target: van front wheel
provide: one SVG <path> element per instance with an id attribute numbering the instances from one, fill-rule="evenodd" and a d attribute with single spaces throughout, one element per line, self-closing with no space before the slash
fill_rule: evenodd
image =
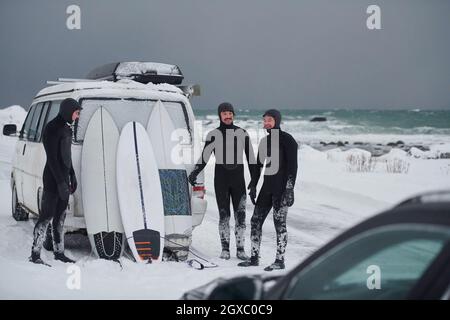
<path id="1" fill-rule="evenodd" d="M 22 207 L 19 203 L 18 201 L 17 190 L 15 184 L 13 184 L 12 193 L 12 217 L 17 221 L 24 221 L 28 220 L 29 215 L 28 214 Z"/>

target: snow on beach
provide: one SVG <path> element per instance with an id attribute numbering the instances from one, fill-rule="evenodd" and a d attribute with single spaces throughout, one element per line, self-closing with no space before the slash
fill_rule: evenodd
<path id="1" fill-rule="evenodd" d="M 95 259 L 90 253 L 88 241 L 81 235 L 66 235 L 66 246 L 68 255 L 78 260 L 75 266 L 81 269 L 81 290 L 70 290 L 67 285 L 74 270 L 69 266 L 53 260 L 52 254 L 43 250 L 43 258 L 53 266 L 52 268 L 32 264 L 28 262 L 32 240 L 32 232 L 35 220 L 17 222 L 11 216 L 11 193 L 9 181 L 15 138 L 1 136 L 0 141 L 0 196 L 2 200 L 0 207 L 0 299 L 177 299 L 187 290 L 200 286 L 218 277 L 228 277 L 249 273 L 264 273 L 263 268 L 273 261 L 275 253 L 275 231 L 270 214 L 263 228 L 263 239 L 261 249 L 261 266 L 253 268 L 240 268 L 236 266 L 234 236 L 231 237 L 232 258 L 228 261 L 219 259 L 220 245 L 218 230 L 218 214 L 214 194 L 213 182 L 214 162 L 212 158 L 205 171 L 208 207 L 204 222 L 193 231 L 193 247 L 220 267 L 211 269 L 197 270 L 190 268 L 184 263 L 168 262 L 150 265 L 136 264 L 125 258 L 121 259 L 123 269 L 117 263 Z M 337 149 L 322 152 L 302 144 L 299 151 L 299 171 L 297 181 L 294 206 L 289 209 L 288 220 L 289 241 L 286 256 L 286 263 L 288 270 L 296 266 L 300 261 L 338 234 L 358 222 L 420 192 L 445 188 L 450 189 L 450 159 L 430 159 L 415 150 L 409 154 L 397 149 L 381 157 L 366 170 L 360 159 L 365 159 L 370 162 L 371 156 L 367 151 L 355 149 L 344 151 Z M 26 113 L 21 107 L 14 106 L 0 111 L 0 126 L 6 123 L 22 124 Z M 389 172 L 388 165 L 400 159 L 404 165 L 408 164 L 408 170 L 397 173 Z M 246 251 L 249 252 L 250 217 L 254 206 L 248 200 L 247 211 Z M 450 145 L 441 144 L 430 147 L 430 152 L 450 152 Z"/>

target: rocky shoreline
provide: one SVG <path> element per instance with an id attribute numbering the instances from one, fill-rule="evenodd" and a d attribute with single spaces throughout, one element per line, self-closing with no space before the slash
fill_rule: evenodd
<path id="1" fill-rule="evenodd" d="M 325 151 L 333 149 L 338 148 L 344 151 L 355 148 L 365 150 L 371 153 L 373 157 L 378 157 L 388 153 L 393 149 L 400 149 L 404 151 L 413 156 L 424 153 L 424 155 L 430 152 L 430 147 L 428 146 L 417 144 L 407 144 L 400 140 L 395 142 L 390 142 L 386 144 L 378 143 L 375 144 L 371 143 L 357 141 L 353 142 L 345 141 L 329 142 L 319 141 L 321 142 L 306 143 L 315 149 L 321 151 Z M 442 152 L 435 155 L 428 155 L 423 157 L 429 159 L 450 159 L 450 152 Z"/>

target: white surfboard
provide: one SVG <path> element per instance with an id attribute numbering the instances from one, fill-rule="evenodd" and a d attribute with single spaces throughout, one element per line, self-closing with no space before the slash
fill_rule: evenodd
<path id="1" fill-rule="evenodd" d="M 108 259 L 117 260 L 121 255 L 123 250 L 125 237 L 121 219 L 117 197 L 116 180 L 116 160 L 117 146 L 119 138 L 119 131 L 112 118 L 106 109 L 100 107 L 93 115 L 88 125 L 84 139 L 81 160 L 81 176 L 82 198 L 87 231 L 92 247 L 97 256 L 104 259 Z"/>
<path id="2" fill-rule="evenodd" d="M 179 161 L 172 159 L 172 154 L 178 142 L 172 141 L 171 136 L 175 129 L 173 122 L 164 106 L 162 102 L 158 101 L 154 107 L 147 125 L 147 131 L 153 146 L 159 170 L 163 198 L 165 219 L 165 231 L 166 237 L 164 247 L 175 254 L 178 260 L 184 260 L 188 257 L 192 234 L 192 218 L 188 180 L 185 166 Z"/>
<path id="3" fill-rule="evenodd" d="M 163 246 L 162 237 L 164 237 L 164 209 L 158 170 L 152 145 L 145 129 L 139 122 L 129 122 L 124 127 L 120 135 L 117 153 L 117 184 L 120 212 L 128 243 L 137 262 L 158 262 L 162 260 Z"/>

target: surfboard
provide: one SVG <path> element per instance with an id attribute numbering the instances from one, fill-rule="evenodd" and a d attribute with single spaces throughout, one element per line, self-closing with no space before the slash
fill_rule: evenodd
<path id="1" fill-rule="evenodd" d="M 139 122 L 129 122 L 124 127 L 120 135 L 117 152 L 117 186 L 120 211 L 127 240 L 130 248 L 137 262 L 158 262 L 162 260 L 163 245 L 161 239 L 164 235 L 164 210 L 158 169 L 152 144 L 145 129 Z"/>
<path id="2" fill-rule="evenodd" d="M 90 120 L 84 137 L 81 160 L 81 182 L 82 200 L 88 236 L 90 240 L 92 249 L 99 258 L 111 260 L 117 260 L 123 252 L 125 236 L 119 209 L 119 204 L 117 199 L 116 176 L 116 159 L 117 147 L 119 139 L 119 131 L 113 119 L 107 110 L 101 106 L 94 114 Z"/>
<path id="3" fill-rule="evenodd" d="M 164 206 L 165 226 L 165 239 L 164 246 L 167 253 L 172 253 L 176 255 L 175 259 L 183 261 L 187 259 L 192 236 L 192 217 L 189 188 L 186 169 L 184 165 L 172 157 L 177 143 L 176 141 L 172 141 L 171 136 L 175 130 L 175 126 L 169 114 L 160 100 L 154 106 L 147 125 L 147 131 L 155 151 L 155 156 L 158 166 Z"/>

